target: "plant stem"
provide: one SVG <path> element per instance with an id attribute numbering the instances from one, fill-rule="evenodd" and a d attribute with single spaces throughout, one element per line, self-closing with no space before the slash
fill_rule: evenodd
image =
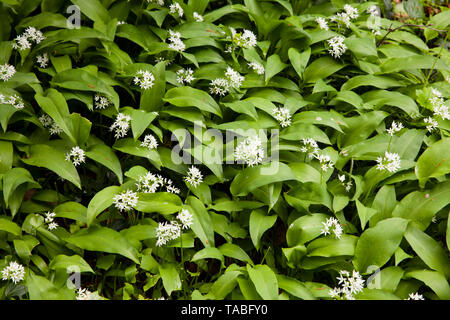
<path id="1" fill-rule="evenodd" d="M 423 87 L 424 89 L 428 83 L 430 77 L 432 72 L 433 71 L 435 66 L 441 55 L 443 49 L 445 45 L 448 38 L 449 32 L 447 32 L 446 36 L 443 42 L 437 57 L 436 58 L 432 66 L 432 67 L 429 72 L 427 77 L 426 77 Z"/>

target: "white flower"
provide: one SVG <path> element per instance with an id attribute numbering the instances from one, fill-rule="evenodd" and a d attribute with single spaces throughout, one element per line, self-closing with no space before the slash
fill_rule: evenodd
<path id="1" fill-rule="evenodd" d="M 317 152 L 318 154 L 319 149 L 317 143 L 314 139 L 310 138 L 303 138 L 302 140 L 302 144 L 303 144 L 301 148 L 301 152 L 306 153 L 308 154 L 309 158 L 311 158 L 312 159 Z"/>
<path id="2" fill-rule="evenodd" d="M 339 26 L 342 24 L 345 24 L 347 28 L 350 27 L 350 18 L 348 14 L 346 13 L 336 13 L 336 15 L 331 17 L 330 18 L 331 21 L 336 22 L 340 25 Z"/>
<path id="3" fill-rule="evenodd" d="M 46 114 L 42 114 L 38 119 L 44 127 L 50 127 L 53 122 L 52 118 Z"/>
<path id="4" fill-rule="evenodd" d="M 282 127 L 286 127 L 290 125 L 291 123 L 291 115 L 289 109 L 284 107 L 277 107 L 279 108 L 274 108 L 272 111 L 273 116 L 274 114 L 275 119 L 279 121 L 281 126 Z"/>
<path id="5" fill-rule="evenodd" d="M 196 12 L 195 13 L 194 11 L 193 16 L 197 23 L 198 22 L 203 22 L 203 17 L 199 14 Z"/>
<path id="6" fill-rule="evenodd" d="M 379 170 L 387 170 L 390 172 L 395 172 L 399 170 L 401 161 L 399 155 L 395 153 L 390 153 L 386 151 L 384 157 L 378 157 L 377 162 L 378 163 L 376 168 Z"/>
<path id="7" fill-rule="evenodd" d="M 46 53 L 41 54 L 43 55 L 38 55 L 36 56 L 37 62 L 40 66 L 42 68 L 47 68 L 49 60 L 48 54 Z"/>
<path id="8" fill-rule="evenodd" d="M 327 41 L 331 48 L 327 51 L 335 58 L 338 58 L 342 56 L 345 52 L 347 48 L 345 44 L 344 43 L 345 38 L 342 36 L 337 36 L 330 39 Z"/>
<path id="9" fill-rule="evenodd" d="M 75 165 L 73 166 L 77 166 L 80 164 L 85 162 L 85 154 L 84 150 L 79 147 L 80 146 L 76 146 L 72 148 L 70 152 L 66 154 L 66 158 L 64 158 L 68 161 L 73 161 L 71 162 Z"/>
<path id="10" fill-rule="evenodd" d="M 16 72 L 16 70 L 14 66 L 13 65 L 5 64 L 0 66 L 0 79 L 4 81 L 8 81 L 9 80 L 13 77 Z"/>
<path id="11" fill-rule="evenodd" d="M 50 222 L 52 223 L 49 223 L 47 227 L 48 227 L 48 230 L 53 230 L 57 228 L 58 226 L 59 225 L 55 222 Z"/>
<path id="12" fill-rule="evenodd" d="M 140 70 L 137 72 L 137 76 L 134 79 L 134 83 L 137 85 L 139 85 L 141 89 L 148 89 L 152 87 L 155 79 L 152 73 L 148 71 Z"/>
<path id="13" fill-rule="evenodd" d="M 374 35 L 381 35 L 381 30 L 379 25 L 373 25 L 375 26 L 369 25 L 368 26 L 368 27 Z"/>
<path id="14" fill-rule="evenodd" d="M 316 151 L 313 155 L 319 161 L 321 165 L 321 169 L 324 171 L 327 171 L 330 167 L 330 169 L 333 168 L 333 164 L 330 157 L 328 155 L 324 154 L 320 154 Z"/>
<path id="15" fill-rule="evenodd" d="M 115 207 L 121 211 L 128 211 L 130 210 L 137 205 L 138 199 L 137 193 L 136 193 L 131 190 L 128 190 L 114 196 L 113 201 L 115 205 Z"/>
<path id="16" fill-rule="evenodd" d="M 117 26 L 119 26 L 127 23 L 124 21 L 117 21 Z"/>
<path id="17" fill-rule="evenodd" d="M 417 293 L 410 293 L 408 298 L 404 300 L 425 300 L 423 296 L 420 294 L 416 292 Z"/>
<path id="18" fill-rule="evenodd" d="M 222 78 L 218 78 L 213 80 L 212 80 L 210 84 L 210 92 L 217 95 L 224 96 L 229 91 L 230 85 L 229 81 L 226 79 Z"/>
<path id="19" fill-rule="evenodd" d="M 178 13 L 179 17 L 182 17 L 184 13 L 184 12 L 179 3 L 174 3 L 176 4 L 172 4 L 169 6 L 170 12 L 170 13 L 175 14 L 173 13 Z"/>
<path id="20" fill-rule="evenodd" d="M 351 19 L 355 19 L 359 17 L 358 11 L 357 9 L 348 4 L 347 3 L 344 7 L 344 9 L 348 15 Z"/>
<path id="21" fill-rule="evenodd" d="M 54 217 L 57 215 L 53 212 L 48 211 L 50 212 L 45 213 L 45 217 L 44 220 L 46 223 L 50 223 L 54 221 Z"/>
<path id="22" fill-rule="evenodd" d="M 76 300 L 100 300 L 100 298 L 97 293 L 93 293 L 88 290 L 84 288 L 79 288 L 77 292 Z"/>
<path id="23" fill-rule="evenodd" d="M 17 109 L 21 109 L 25 107 L 23 100 L 17 95 L 9 96 L 8 98 L 5 96 L 1 94 L 0 95 L 0 104 L 8 104 L 12 106 Z"/>
<path id="24" fill-rule="evenodd" d="M 242 84 L 245 78 L 232 68 L 228 66 L 225 75 L 228 79 L 229 80 L 229 84 L 234 88 L 238 89 Z"/>
<path id="25" fill-rule="evenodd" d="M 175 32 L 171 30 L 169 30 L 169 34 L 170 34 L 169 40 L 171 43 L 169 44 L 169 48 L 174 49 L 172 50 L 180 51 L 180 52 L 185 50 L 185 45 L 181 39 L 181 35 L 179 32 Z"/>
<path id="26" fill-rule="evenodd" d="M 444 100 L 441 93 L 437 90 L 433 88 L 432 89 L 432 96 L 429 100 L 433 107 L 434 114 L 435 116 L 439 116 L 444 120 L 450 120 L 450 114 L 448 108 L 445 104 Z"/>
<path id="27" fill-rule="evenodd" d="M 173 185 L 171 180 L 168 180 L 168 184 L 167 182 L 165 186 L 166 187 L 166 191 L 170 193 L 178 194 L 180 193 L 180 189 L 179 189 Z"/>
<path id="28" fill-rule="evenodd" d="M 157 140 L 156 139 L 153 135 L 149 134 L 144 137 L 144 141 L 140 143 L 142 147 L 147 147 L 149 150 L 157 148 L 158 144 Z"/>
<path id="29" fill-rule="evenodd" d="M 347 270 L 341 270 L 339 273 L 339 277 L 337 277 L 338 283 L 340 287 L 332 289 L 329 293 L 332 298 L 339 299 L 354 300 L 354 294 L 361 292 L 364 287 L 364 281 L 358 271 L 354 270 L 351 276 Z"/>
<path id="30" fill-rule="evenodd" d="M 110 100 L 105 96 L 99 93 L 98 93 L 94 95 L 95 107 L 98 109 L 104 109 L 108 107 L 108 106 L 112 104 Z"/>
<path id="31" fill-rule="evenodd" d="M 163 223 L 159 223 L 156 233 L 158 239 L 156 243 L 156 246 L 160 246 L 164 245 L 169 241 L 177 239 L 181 234 L 181 228 L 179 224 L 174 221 L 170 223 L 165 222 Z"/>
<path id="32" fill-rule="evenodd" d="M 184 177 L 184 180 L 194 187 L 196 187 L 201 183 L 203 182 L 203 176 L 198 168 L 194 166 L 192 166 L 188 169 L 188 173 L 187 176 Z"/>
<path id="33" fill-rule="evenodd" d="M 372 16 L 380 16 L 379 9 L 377 5 L 372 5 L 367 9 L 367 13 L 368 13 Z"/>
<path id="34" fill-rule="evenodd" d="M 9 265 L 2 270 L 2 280 L 11 280 L 16 284 L 24 279 L 25 274 L 25 270 L 24 266 L 14 261 L 11 261 Z"/>
<path id="35" fill-rule="evenodd" d="M 263 75 L 265 71 L 264 66 L 261 65 L 261 64 L 254 62 L 250 62 L 252 63 L 248 63 L 248 66 L 254 70 L 257 74 L 262 75 Z"/>
<path id="36" fill-rule="evenodd" d="M 164 0 L 147 0 L 148 3 L 152 3 L 154 1 L 156 2 L 161 6 L 165 5 L 164 4 Z"/>
<path id="37" fill-rule="evenodd" d="M 164 184 L 163 183 L 160 178 L 150 172 L 147 172 L 147 174 L 139 177 L 137 185 L 137 190 L 141 192 L 148 193 L 155 193 L 159 187 L 160 187 Z"/>
<path id="38" fill-rule="evenodd" d="M 53 121 L 50 128 L 49 127 L 49 131 L 50 135 L 55 135 L 59 134 L 63 132 L 62 127 L 61 129 L 57 123 Z"/>
<path id="39" fill-rule="evenodd" d="M 346 181 L 345 180 L 345 175 L 339 175 L 338 173 L 338 179 L 342 182 Z"/>
<path id="40" fill-rule="evenodd" d="M 196 79 L 193 76 L 194 71 L 190 68 L 187 68 L 186 70 L 182 68 L 176 72 L 177 77 L 177 81 L 181 84 L 187 83 L 187 84 L 191 83 L 191 82 Z"/>
<path id="41" fill-rule="evenodd" d="M 251 167 L 258 164 L 262 162 L 264 157 L 264 150 L 262 147 L 262 142 L 257 135 L 248 137 L 240 143 L 238 145 L 235 150 L 234 155 L 236 160 L 240 160 L 247 164 Z"/>
<path id="42" fill-rule="evenodd" d="M 114 123 L 111 125 L 110 130 L 111 131 L 115 130 L 115 136 L 116 138 L 120 138 L 124 137 L 127 133 L 129 129 L 130 125 L 131 117 L 122 113 L 119 113 L 116 118 Z"/>
<path id="43" fill-rule="evenodd" d="M 184 209 L 177 215 L 177 219 L 178 219 L 181 221 L 183 230 L 184 229 L 189 229 L 193 222 L 193 217 L 191 213 L 188 210 Z"/>
<path id="44" fill-rule="evenodd" d="M 23 50 L 31 48 L 31 42 L 33 42 L 37 44 L 41 42 L 41 41 L 45 39 L 41 31 L 40 31 L 33 27 L 28 27 L 22 34 L 16 37 L 15 42 L 12 47 L 15 49 Z"/>
<path id="45" fill-rule="evenodd" d="M 336 238 L 336 239 L 340 239 L 343 232 L 343 230 L 338 220 L 332 217 L 329 218 L 325 221 L 327 222 L 322 222 L 322 223 L 324 226 L 322 230 L 321 229 L 321 234 L 328 235 L 326 234 L 330 234 L 330 228 L 334 234 Z"/>
<path id="46" fill-rule="evenodd" d="M 244 29 L 242 33 L 237 33 L 235 29 L 231 27 L 230 28 L 232 34 L 232 38 L 231 39 L 234 45 L 241 47 L 248 48 L 255 47 L 257 44 L 257 38 L 255 34 L 251 31 L 246 29 Z M 231 51 L 232 49 L 233 48 L 228 49 Z"/>
<path id="47" fill-rule="evenodd" d="M 394 135 L 394 133 L 399 131 L 404 128 L 403 127 L 403 126 L 401 122 L 397 123 L 394 120 L 391 125 L 391 128 L 387 129 L 388 134 L 392 136 Z"/>
<path id="48" fill-rule="evenodd" d="M 328 25 L 325 19 L 321 17 L 317 17 L 315 20 L 317 24 L 318 24 L 320 29 L 326 30 L 330 30 L 329 29 Z"/>
<path id="49" fill-rule="evenodd" d="M 425 117 L 424 121 L 427 125 L 428 123 L 427 128 L 426 126 L 428 132 L 430 132 L 432 131 L 438 127 L 438 123 L 437 121 L 430 117 L 426 118 Z"/>

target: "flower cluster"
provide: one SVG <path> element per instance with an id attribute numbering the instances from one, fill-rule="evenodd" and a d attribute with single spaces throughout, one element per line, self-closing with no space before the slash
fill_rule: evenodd
<path id="1" fill-rule="evenodd" d="M 184 12 L 182 8 L 179 3 L 176 2 L 176 3 L 170 5 L 169 7 L 170 13 L 174 14 L 176 13 L 181 17 L 183 16 Z"/>
<path id="2" fill-rule="evenodd" d="M 368 13 L 372 16 L 380 16 L 379 7 L 376 5 L 372 5 L 367 9 L 367 13 Z"/>
<path id="3" fill-rule="evenodd" d="M 357 9 L 348 4 L 344 5 L 344 10 L 345 10 L 347 15 L 352 19 L 357 19 L 359 15 Z"/>
<path id="4" fill-rule="evenodd" d="M 317 17 L 315 20 L 317 24 L 318 24 L 320 29 L 325 30 L 329 30 L 328 24 L 325 18 L 321 17 Z"/>
<path id="5" fill-rule="evenodd" d="M 343 230 L 338 220 L 332 217 L 329 218 L 325 221 L 327 222 L 322 222 L 322 223 L 324 226 L 322 230 L 321 229 L 321 234 L 327 235 L 331 233 L 330 230 L 333 232 L 336 238 L 336 239 L 340 239 L 343 232 Z"/>
<path id="6" fill-rule="evenodd" d="M 151 3 L 155 1 L 156 2 L 161 6 L 165 5 L 164 4 L 164 0 L 147 0 L 148 3 Z"/>
<path id="7" fill-rule="evenodd" d="M 71 162 L 75 165 L 73 166 L 77 166 L 80 164 L 85 162 L 85 151 L 78 146 L 76 146 L 72 148 L 70 152 L 67 153 L 65 159 L 68 161 L 73 161 Z"/>
<path id="8" fill-rule="evenodd" d="M 47 68 L 49 62 L 49 58 L 47 53 L 43 53 L 42 55 L 37 55 L 36 58 L 37 62 L 41 68 Z"/>
<path id="9" fill-rule="evenodd" d="M 349 192 L 353 184 L 352 180 L 350 179 L 349 181 L 345 182 L 345 177 L 346 179 L 345 175 L 338 175 L 338 178 L 341 183 L 344 188 L 345 186 L 345 190 L 348 192 Z"/>
<path id="10" fill-rule="evenodd" d="M 222 78 L 218 78 L 213 80 L 212 80 L 210 84 L 210 92 L 217 95 L 224 96 L 228 93 L 230 86 L 229 81 L 226 79 Z"/>
<path id="11" fill-rule="evenodd" d="M 440 117 L 444 120 L 450 120 L 450 114 L 447 106 L 446 106 L 443 98 L 441 92 L 435 89 L 432 89 L 432 96 L 429 100 L 432 105 L 434 113 L 435 116 L 439 116 Z"/>
<path id="12" fill-rule="evenodd" d="M 25 270 L 24 266 L 14 261 L 13 260 L 10 264 L 1 271 L 2 275 L 2 280 L 11 280 L 16 284 L 24 279 L 25 274 Z"/>
<path id="13" fill-rule="evenodd" d="M 112 104 L 110 100 L 105 96 L 99 93 L 98 93 L 94 95 L 95 108 L 100 109 L 104 109 L 111 105 Z"/>
<path id="14" fill-rule="evenodd" d="M 313 154 L 316 159 L 319 160 L 320 165 L 321 163 L 321 168 L 323 171 L 327 171 L 329 169 L 333 168 L 334 165 L 329 156 L 325 154 L 320 154 L 316 152 L 317 153 Z"/>
<path id="15" fill-rule="evenodd" d="M 186 209 L 182 209 L 180 213 L 177 215 L 177 219 L 179 219 L 182 225 L 183 230 L 184 229 L 189 229 L 193 222 L 193 217 L 191 213 Z"/>
<path id="16" fill-rule="evenodd" d="M 188 174 L 184 178 L 185 181 L 194 187 L 196 187 L 201 183 L 203 182 L 203 176 L 201 172 L 197 167 L 193 166 L 191 166 L 188 170 Z"/>
<path id="17" fill-rule="evenodd" d="M 249 48 L 255 47 L 257 44 L 257 38 L 255 34 L 251 31 L 246 29 L 244 29 L 242 33 L 238 33 L 234 28 L 230 27 L 231 34 L 232 34 L 231 38 L 227 38 L 232 41 L 232 45 L 227 47 L 226 53 L 227 52 L 231 53 L 232 52 L 234 47 L 238 47 Z"/>
<path id="18" fill-rule="evenodd" d="M 180 190 L 174 186 L 172 180 L 165 178 L 160 175 L 156 175 L 148 171 L 145 175 L 139 177 L 136 185 L 139 192 L 148 193 L 153 193 L 157 192 L 158 188 L 165 187 L 167 192 L 179 194 Z"/>
<path id="19" fill-rule="evenodd" d="M 153 135 L 149 134 L 147 135 L 145 135 L 144 140 L 145 141 L 141 142 L 140 146 L 148 148 L 149 150 L 154 149 L 158 147 L 158 143 L 156 139 Z"/>
<path id="20" fill-rule="evenodd" d="M 387 129 L 388 134 L 392 136 L 394 135 L 394 133 L 399 131 L 404 128 L 402 123 L 401 122 L 397 123 L 394 120 L 391 125 L 391 128 Z"/>
<path id="21" fill-rule="evenodd" d="M 115 205 L 115 207 L 121 211 L 128 211 L 135 207 L 137 205 L 138 199 L 137 193 L 136 193 L 131 190 L 128 190 L 116 195 L 113 197 L 113 201 Z"/>
<path id="22" fill-rule="evenodd" d="M 17 109 L 23 109 L 25 105 L 24 104 L 23 100 L 17 95 L 15 95 L 7 97 L 2 94 L 0 94 L 0 104 L 8 104 L 12 106 Z"/>
<path id="23" fill-rule="evenodd" d="M 410 293 L 407 299 L 405 300 L 425 300 L 423 296 L 420 294 L 416 292 L 417 293 Z"/>
<path id="24" fill-rule="evenodd" d="M 40 31 L 33 27 L 28 27 L 23 33 L 15 38 L 15 44 L 14 42 L 13 47 L 14 49 L 25 50 L 31 48 L 32 42 L 36 43 L 37 44 L 41 42 L 41 41 L 45 39 L 41 31 Z"/>
<path id="25" fill-rule="evenodd" d="M 181 84 L 188 83 L 186 84 L 190 84 L 195 79 L 193 75 L 194 71 L 190 68 L 184 69 L 182 68 L 176 72 L 177 78 L 177 82 Z"/>
<path id="26" fill-rule="evenodd" d="M 159 223 L 156 233 L 157 238 L 156 246 L 161 246 L 172 240 L 174 240 L 181 236 L 181 228 L 179 223 L 175 221 L 171 221 L 173 222 L 167 223 L 169 222 Z"/>
<path id="27" fill-rule="evenodd" d="M 354 294 L 361 292 L 364 287 L 364 281 L 358 271 L 353 270 L 352 276 L 347 270 L 341 270 L 339 273 L 339 277 L 337 277 L 338 283 L 341 286 L 338 288 L 334 288 L 330 290 L 329 294 L 332 298 L 339 299 L 354 300 Z"/>
<path id="28" fill-rule="evenodd" d="M 186 47 L 185 46 L 185 45 L 181 39 L 181 35 L 179 32 L 175 32 L 171 30 L 169 30 L 170 37 L 168 38 L 170 42 L 169 47 L 170 48 L 177 51 L 184 51 Z"/>
<path id="29" fill-rule="evenodd" d="M 236 71 L 232 68 L 231 67 L 227 67 L 227 71 L 226 71 L 225 75 L 227 78 L 231 87 L 238 89 L 242 84 L 242 83 L 244 80 L 244 76 L 242 76 Z"/>
<path id="30" fill-rule="evenodd" d="M 88 290 L 85 288 L 79 288 L 77 292 L 76 300 L 99 300 L 100 298 L 97 293 L 93 293 Z"/>
<path id="31" fill-rule="evenodd" d="M 134 77 L 134 82 L 135 84 L 140 86 L 140 88 L 145 90 L 150 88 L 153 86 L 154 82 L 155 79 L 153 74 L 151 72 L 143 70 L 139 70 L 137 73 L 137 76 Z"/>
<path id="32" fill-rule="evenodd" d="M 273 108 L 272 111 L 273 116 L 274 114 L 275 119 L 279 121 L 281 126 L 282 127 L 286 127 L 290 125 L 291 123 L 291 115 L 289 109 L 285 107 L 279 107 L 277 108 Z"/>
<path id="33" fill-rule="evenodd" d="M 44 128 L 49 128 L 49 133 L 52 135 L 59 134 L 63 132 L 63 131 L 59 126 L 51 117 L 46 114 L 43 114 L 38 118 Z"/>
<path id="34" fill-rule="evenodd" d="M 300 152 L 307 153 L 310 159 L 314 158 L 314 155 L 318 153 L 319 149 L 319 148 L 316 141 L 314 139 L 310 138 L 303 138 L 302 141 L 302 145 L 300 149 L 302 151 Z"/>
<path id="35" fill-rule="evenodd" d="M 331 48 L 327 51 L 335 58 L 340 58 L 346 51 L 347 47 L 344 43 L 345 39 L 343 36 L 337 36 L 332 38 L 327 41 L 330 47 Z"/>
<path id="36" fill-rule="evenodd" d="M 53 212 L 46 212 L 45 215 L 44 220 L 47 225 L 48 230 L 53 230 L 57 228 L 58 226 L 58 224 L 54 221 L 54 217 L 57 215 Z"/>
<path id="37" fill-rule="evenodd" d="M 430 132 L 437 128 L 438 126 L 438 122 L 432 118 L 430 117 L 428 117 L 424 119 L 424 121 L 427 125 L 426 127 L 428 132 Z"/>
<path id="38" fill-rule="evenodd" d="M 0 66 L 0 79 L 3 81 L 7 81 L 11 79 L 14 75 L 16 72 L 15 66 L 7 64 L 1 65 Z"/>
<path id="39" fill-rule="evenodd" d="M 264 150 L 262 147 L 262 142 L 259 137 L 255 135 L 256 136 L 250 136 L 245 139 L 240 143 L 239 143 L 234 152 L 234 155 L 237 161 L 242 161 L 251 167 L 258 164 L 262 162 L 264 157 Z"/>
<path id="40" fill-rule="evenodd" d="M 193 12 L 193 18 L 194 18 L 196 22 L 203 22 L 203 17 L 199 14 L 197 12 Z"/>
<path id="41" fill-rule="evenodd" d="M 131 116 L 121 113 L 119 113 L 116 118 L 114 123 L 111 125 L 110 130 L 111 131 L 115 130 L 115 136 L 116 138 L 120 138 L 125 137 L 130 127 Z"/>
<path id="42" fill-rule="evenodd" d="M 400 168 L 401 161 L 399 155 L 396 153 L 390 153 L 386 151 L 384 157 L 378 157 L 377 162 L 378 163 L 376 167 L 377 169 L 381 171 L 386 170 L 390 172 L 395 172 L 399 170 Z"/>
<path id="43" fill-rule="evenodd" d="M 248 62 L 248 66 L 256 72 L 257 74 L 262 75 L 265 73 L 264 65 L 263 67 L 261 64 L 254 62 L 250 62 L 249 64 Z"/>

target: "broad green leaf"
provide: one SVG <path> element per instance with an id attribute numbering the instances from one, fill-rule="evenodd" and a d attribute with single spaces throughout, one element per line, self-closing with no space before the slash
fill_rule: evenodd
<path id="1" fill-rule="evenodd" d="M 91 251 L 98 251 L 119 254 L 130 259 L 135 263 L 139 263 L 137 251 L 121 234 L 114 230 L 106 227 L 96 226 L 91 226 L 90 228 L 81 230 L 62 239 L 63 240 L 83 249 Z"/>
<path id="2" fill-rule="evenodd" d="M 278 283 L 276 275 L 267 265 L 256 265 L 252 267 L 249 265 L 247 265 L 247 270 L 249 277 L 256 289 L 256 290 L 261 297 L 266 300 L 278 300 Z"/>
<path id="3" fill-rule="evenodd" d="M 56 215 L 56 217 L 59 217 L 72 219 L 80 222 L 81 223 L 86 224 L 87 222 L 87 208 L 78 202 L 69 201 L 61 204 L 54 208 L 53 211 Z"/>
<path id="4" fill-rule="evenodd" d="M 289 65 L 282 62 L 278 54 L 273 54 L 267 59 L 265 71 L 265 82 L 268 83 L 268 82 L 272 77 L 280 72 Z"/>
<path id="5" fill-rule="evenodd" d="M 214 300 L 221 300 L 225 299 L 232 290 L 236 287 L 237 283 L 238 277 L 242 273 L 239 271 L 227 271 L 218 278 L 211 287 L 210 291 L 209 291 L 208 295 L 212 295 Z"/>
<path id="6" fill-rule="evenodd" d="M 300 54 L 296 48 L 289 48 L 288 53 L 289 59 L 293 68 L 294 68 L 298 75 L 301 81 L 303 78 L 303 74 L 310 58 L 311 53 L 311 49 L 308 47 L 304 52 L 301 53 Z"/>
<path id="7" fill-rule="evenodd" d="M 165 95 L 163 100 L 175 106 L 182 107 L 188 107 L 192 106 L 197 108 L 203 111 L 209 112 L 217 115 L 221 117 L 222 115 L 219 105 L 215 101 L 209 94 L 201 90 L 190 87 L 177 87 L 168 90 Z"/>
<path id="8" fill-rule="evenodd" d="M 173 291 L 181 290 L 182 288 L 181 280 L 179 274 L 178 269 L 175 264 L 171 263 L 165 263 L 159 266 L 159 273 L 162 279 L 163 285 L 166 292 L 169 297 Z"/>
<path id="9" fill-rule="evenodd" d="M 196 261 L 206 259 L 216 259 L 220 261 L 223 266 L 224 262 L 224 257 L 220 250 L 216 248 L 212 247 L 206 247 L 196 252 L 192 258 L 191 261 Z"/>
<path id="10" fill-rule="evenodd" d="M 158 192 L 156 193 L 139 193 L 139 197 L 138 202 L 136 206 L 136 210 L 141 211 L 146 213 L 150 213 L 157 212 L 164 215 L 167 215 L 175 213 L 181 210 L 182 206 L 182 202 L 179 196 L 175 194 L 167 192 Z"/>
<path id="11" fill-rule="evenodd" d="M 356 199 L 355 201 L 359 218 L 360 218 L 361 226 L 362 230 L 364 230 L 367 223 L 377 212 L 378 211 L 374 209 L 369 207 L 364 206 L 360 201 Z"/>
<path id="12" fill-rule="evenodd" d="M 316 214 L 306 215 L 301 217 L 297 219 L 290 224 L 286 233 L 286 238 L 288 246 L 292 247 L 303 244 L 321 235 L 321 231 L 324 227 L 323 223 L 327 220 L 328 216 L 320 213 L 314 213 Z"/>
<path id="13" fill-rule="evenodd" d="M 12 168 L 14 151 L 13 150 L 13 146 L 12 142 L 8 141 L 0 141 L 0 174 L 6 173 L 7 172 Z"/>
<path id="14" fill-rule="evenodd" d="M 21 229 L 17 224 L 12 221 L 5 218 L 0 218 L 0 231 L 5 231 L 10 233 L 16 236 L 20 236 L 22 234 Z"/>
<path id="15" fill-rule="evenodd" d="M 211 216 L 205 208 L 202 202 L 195 197 L 189 196 L 186 203 L 192 208 L 191 212 L 193 216 L 193 223 L 190 227 L 201 241 L 205 247 L 215 247 L 214 232 L 211 226 L 212 226 Z"/>
<path id="16" fill-rule="evenodd" d="M 250 215 L 249 224 L 249 230 L 251 239 L 256 249 L 259 250 L 260 246 L 261 238 L 264 233 L 274 225 L 277 219 L 277 215 L 271 215 L 273 216 L 266 215 L 265 210 L 260 209 L 258 210 L 253 210 Z"/>
<path id="17" fill-rule="evenodd" d="M 277 279 L 278 283 L 280 289 L 284 290 L 290 294 L 294 296 L 303 300 L 314 300 L 316 299 L 309 289 L 301 282 L 296 279 L 292 278 L 282 275 L 277 275 Z"/>
<path id="18" fill-rule="evenodd" d="M 348 256 L 353 256 L 355 252 L 355 249 L 358 238 L 354 236 L 343 234 L 340 239 L 336 239 L 333 235 L 316 239 L 307 245 L 307 257 L 325 257 Z"/>
<path id="19" fill-rule="evenodd" d="M 444 175 L 450 172 L 450 138 L 443 138 L 426 149 L 420 156 L 417 162 L 415 169 L 416 176 L 419 178 L 419 183 L 422 188 L 428 179 L 432 177 L 439 177 Z"/>
<path id="20" fill-rule="evenodd" d="M 440 299 L 446 300 L 450 300 L 450 287 L 448 281 L 448 277 L 443 276 L 441 273 L 435 271 L 427 270 L 419 270 L 415 271 L 412 271 L 405 274 L 405 277 L 411 277 L 421 281 L 429 287 L 437 294 Z"/>
<path id="21" fill-rule="evenodd" d="M 138 139 L 141 135 L 149 126 L 152 121 L 156 118 L 156 114 L 154 113 L 150 113 L 143 110 L 141 110 L 133 109 L 131 115 L 131 127 L 133 134 L 134 139 Z"/>
<path id="22" fill-rule="evenodd" d="M 441 273 L 448 278 L 450 275 L 450 260 L 448 256 L 448 252 L 444 251 L 446 250 L 440 246 L 438 242 L 424 232 L 419 229 L 413 225 L 409 225 L 405 233 L 405 238 L 411 246 L 411 247 L 424 262 L 431 268 Z"/>
<path id="23" fill-rule="evenodd" d="M 77 255 L 70 256 L 62 255 L 58 255 L 52 259 L 48 267 L 53 270 L 60 269 L 65 269 L 68 273 L 73 272 L 88 272 L 95 273 L 91 267 L 81 256 Z"/>
<path id="24" fill-rule="evenodd" d="M 140 109 L 148 112 L 153 111 L 158 111 L 162 106 L 163 102 L 162 100 L 164 96 L 166 86 L 165 71 L 165 62 L 160 62 L 152 69 L 155 80 L 153 86 L 150 88 L 142 91 L 141 96 L 140 105 Z"/>
<path id="25" fill-rule="evenodd" d="M 24 168 L 16 167 L 8 171 L 3 177 L 3 195 L 6 206 L 8 208 L 10 198 L 14 191 L 21 185 L 25 183 L 29 183 L 31 187 L 35 187 L 40 188 L 40 186 L 33 178 L 29 171 Z"/>
<path id="26" fill-rule="evenodd" d="M 77 171 L 72 162 L 66 160 L 64 154 L 58 150 L 45 144 L 35 144 L 30 146 L 30 158 L 22 158 L 21 161 L 29 165 L 33 166 L 44 167 L 52 171 L 53 171 L 61 177 L 71 182 L 81 190 L 81 184 L 79 176 Z"/>
<path id="27" fill-rule="evenodd" d="M 120 193 L 122 189 L 117 186 L 109 186 L 96 193 L 89 203 L 87 210 L 87 223 L 89 227 L 98 215 L 104 210 L 113 204 L 114 200 L 113 201 L 114 196 Z"/>
<path id="28" fill-rule="evenodd" d="M 377 76 L 368 74 L 370 75 L 362 75 L 353 77 L 346 82 L 342 85 L 341 90 L 351 90 L 358 87 L 363 86 L 369 86 L 376 87 L 382 89 L 386 89 L 394 87 L 401 87 L 405 85 L 398 81 L 393 78 L 386 76 Z"/>
<path id="29" fill-rule="evenodd" d="M 223 255 L 224 256 L 246 262 L 250 264 L 254 264 L 253 263 L 251 259 L 245 251 L 239 246 L 235 244 L 229 243 L 225 243 L 218 248 Z"/>
<path id="30" fill-rule="evenodd" d="M 315 60 L 305 69 L 304 74 L 304 81 L 308 83 L 315 82 L 320 79 L 324 79 L 338 71 L 344 67 L 344 66 L 331 57 L 325 56 Z"/>
<path id="31" fill-rule="evenodd" d="M 110 19 L 108 12 L 106 9 L 99 0 L 71 0 L 72 3 L 78 6 L 83 14 L 84 14 L 88 17 L 95 22 L 100 22 L 107 23 Z"/>
<path id="32" fill-rule="evenodd" d="M 296 179 L 295 175 L 287 165 L 280 162 L 274 161 L 269 164 L 265 164 L 247 168 L 240 172 L 234 179 L 230 186 L 230 190 L 233 195 L 240 196 L 245 196 L 250 192 L 262 186 L 277 182 Z"/>
<path id="33" fill-rule="evenodd" d="M 105 144 L 99 143 L 89 147 L 85 154 L 89 158 L 105 166 L 115 173 L 117 177 L 120 184 L 124 183 L 123 182 L 123 176 L 120 162 L 118 158 L 114 152 L 110 147 Z"/>
<path id="34" fill-rule="evenodd" d="M 436 58 L 430 55 L 414 55 L 406 57 L 398 58 L 393 58 L 389 59 L 382 64 L 381 65 L 382 70 L 386 73 L 392 73 L 404 70 L 415 69 L 430 69 L 445 70 L 450 71 L 450 66 L 446 65 L 444 61 L 440 59 L 436 61 Z"/>
<path id="35" fill-rule="evenodd" d="M 44 277 L 36 275 L 31 271 L 28 275 L 26 280 L 26 284 L 28 291 L 30 300 L 74 300 L 76 295 L 76 291 L 68 288 L 64 281 L 64 286 L 58 287 L 48 279 Z"/>
<path id="36" fill-rule="evenodd" d="M 364 274 L 365 273 L 369 272 L 369 267 L 374 266 L 381 268 L 391 257 L 399 246 L 408 225 L 408 221 L 401 218 L 390 218 L 381 221 L 374 227 L 368 229 L 362 233 L 356 247 L 354 260 L 353 263 L 356 269 Z"/>

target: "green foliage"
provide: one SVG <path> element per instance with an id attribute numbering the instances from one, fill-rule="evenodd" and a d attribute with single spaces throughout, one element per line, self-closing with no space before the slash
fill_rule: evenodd
<path id="1" fill-rule="evenodd" d="M 350 3 L 357 15 L 342 1 L 158 0 L 0 0 L 0 252 L 0 299 L 334 299 L 406 299 L 416 292 L 428 299 L 449 299 L 450 167 L 450 56 L 448 52 L 449 9 L 444 7 L 427 19 L 421 1 L 406 0 L 394 8 L 385 0 L 381 17 L 369 14 L 379 2 Z M 346 272 L 356 280 L 353 294 L 340 291 Z M 66 12 L 71 4 L 80 8 L 79 25 L 71 25 L 78 17 Z M 421 26 L 388 19 L 404 14 Z M 68 285 L 74 272 L 81 282 L 81 288 Z M 347 12 L 350 21 L 336 21 L 336 13 Z"/>

